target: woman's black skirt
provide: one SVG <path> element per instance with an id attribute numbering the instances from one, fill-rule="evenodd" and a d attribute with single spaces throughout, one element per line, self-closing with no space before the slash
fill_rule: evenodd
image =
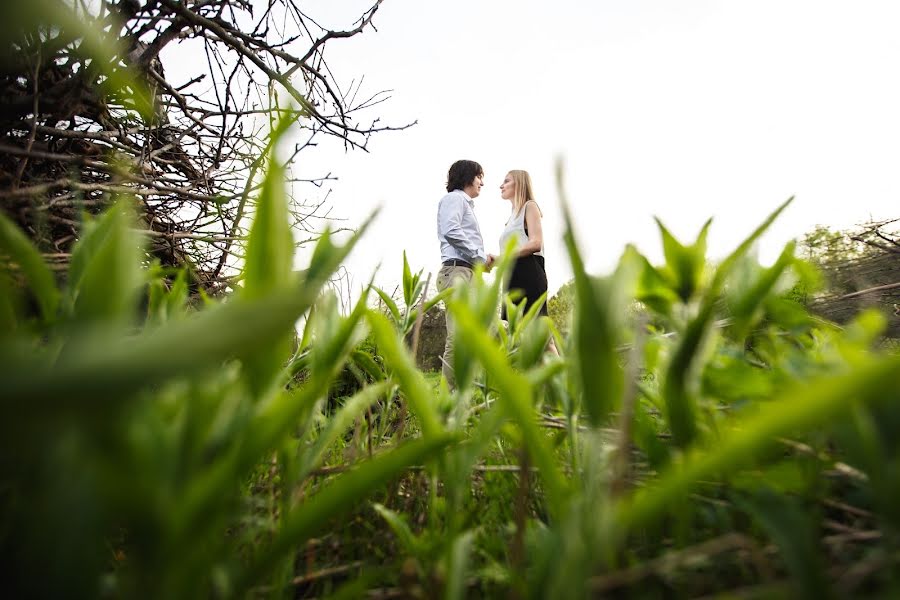
<path id="1" fill-rule="evenodd" d="M 518 304 L 524 301 L 526 313 L 542 294 L 547 293 L 548 285 L 544 263 L 544 256 L 530 255 L 525 257 L 518 258 L 514 264 L 512 273 L 506 288 L 508 292 L 519 290 L 521 294 L 514 302 Z M 501 320 L 507 320 L 505 301 L 501 308 Z M 548 315 L 546 300 L 538 313 L 542 315 Z"/>

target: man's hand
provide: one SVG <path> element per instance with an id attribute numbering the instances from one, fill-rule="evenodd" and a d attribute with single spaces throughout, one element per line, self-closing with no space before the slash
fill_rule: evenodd
<path id="1" fill-rule="evenodd" d="M 497 258 L 498 257 L 492 254 L 488 254 L 485 263 L 485 268 L 487 272 L 491 271 L 495 262 Z"/>

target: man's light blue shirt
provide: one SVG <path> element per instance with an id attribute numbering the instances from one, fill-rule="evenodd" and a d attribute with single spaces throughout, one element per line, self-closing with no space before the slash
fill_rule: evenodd
<path id="1" fill-rule="evenodd" d="M 437 217 L 437 230 L 440 246 L 442 262 L 453 259 L 466 261 L 473 265 L 480 262 L 485 262 L 486 258 L 482 236 L 474 211 L 474 201 L 462 190 L 457 189 L 445 195 L 439 202 Z"/>

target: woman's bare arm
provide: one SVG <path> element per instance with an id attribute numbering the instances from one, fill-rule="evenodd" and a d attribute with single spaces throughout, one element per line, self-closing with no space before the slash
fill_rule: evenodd
<path id="1" fill-rule="evenodd" d="M 535 203 L 530 202 L 525 204 L 525 221 L 528 233 L 528 241 L 519 248 L 518 257 L 524 257 L 535 253 L 541 251 L 543 245 L 541 215 L 540 210 Z"/>

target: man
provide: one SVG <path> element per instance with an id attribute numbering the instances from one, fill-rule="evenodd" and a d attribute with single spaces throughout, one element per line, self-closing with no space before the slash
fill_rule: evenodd
<path id="1" fill-rule="evenodd" d="M 442 265 L 436 280 L 436 286 L 439 292 L 459 281 L 471 281 L 475 265 L 479 263 L 491 263 L 485 253 L 483 240 L 474 210 L 474 198 L 478 197 L 483 184 L 484 169 L 475 161 L 460 160 L 452 164 L 448 173 L 446 188 L 448 193 L 439 201 L 437 216 L 437 232 L 440 245 Z M 453 354 L 454 326 L 448 310 L 446 314 L 447 334 L 444 353 L 442 372 L 451 390 L 455 385 L 453 370 Z"/>

